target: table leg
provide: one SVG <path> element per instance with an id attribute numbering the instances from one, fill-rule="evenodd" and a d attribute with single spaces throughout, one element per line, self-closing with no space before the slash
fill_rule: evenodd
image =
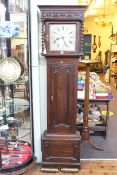
<path id="1" fill-rule="evenodd" d="M 109 113 L 109 103 L 107 101 L 107 108 L 106 115 L 105 128 L 105 137 L 103 138 L 106 138 L 107 134 L 108 123 Z"/>
<path id="2" fill-rule="evenodd" d="M 85 96 L 84 107 L 83 122 L 83 126 L 82 137 L 82 141 L 83 141 L 87 140 L 91 146 L 92 146 L 96 149 L 103 151 L 103 149 L 99 147 L 94 144 L 90 137 L 88 122 L 89 105 L 89 87 L 90 73 L 90 64 L 86 64 L 86 75 L 85 90 Z"/>

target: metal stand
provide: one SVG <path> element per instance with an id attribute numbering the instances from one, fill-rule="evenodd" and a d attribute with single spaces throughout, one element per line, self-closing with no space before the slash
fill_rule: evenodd
<path id="1" fill-rule="evenodd" d="M 103 151 L 103 149 L 99 147 L 94 144 L 90 137 L 88 122 L 89 105 L 89 88 L 90 72 L 90 64 L 98 63 L 96 62 L 98 61 L 86 60 L 82 60 L 79 62 L 86 65 L 86 77 L 85 90 L 85 94 L 84 107 L 83 122 L 83 127 L 82 136 L 82 140 L 81 140 L 82 142 L 87 140 L 91 146 L 95 148 L 96 149 Z"/>

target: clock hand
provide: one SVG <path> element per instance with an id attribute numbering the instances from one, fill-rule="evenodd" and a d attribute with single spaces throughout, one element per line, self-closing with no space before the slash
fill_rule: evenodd
<path id="1" fill-rule="evenodd" d="M 68 46 L 65 41 L 64 37 L 61 37 L 61 39 L 63 39 L 65 45 Z"/>
<path id="2" fill-rule="evenodd" d="M 54 40 L 54 42 L 55 44 L 57 40 L 58 41 L 60 38 L 61 40 L 61 37 L 57 38 Z"/>
<path id="3" fill-rule="evenodd" d="M 58 41 L 60 39 L 62 39 L 65 45 L 68 46 L 65 41 L 64 37 L 62 36 L 63 37 L 59 37 L 54 40 L 54 42 L 55 44 L 57 40 Z"/>

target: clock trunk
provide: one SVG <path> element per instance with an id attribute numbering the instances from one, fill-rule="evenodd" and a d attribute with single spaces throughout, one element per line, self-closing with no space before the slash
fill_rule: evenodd
<path id="1" fill-rule="evenodd" d="M 47 93 L 48 93 L 47 97 L 48 103 L 48 115 L 47 120 L 48 118 L 47 127 L 47 131 L 50 133 L 75 133 L 76 131 L 76 123 L 77 103 L 77 76 L 78 60 L 74 58 L 72 59 L 65 59 L 64 57 L 62 58 L 47 59 L 47 73 L 48 85 L 48 89 Z"/>
<path id="2" fill-rule="evenodd" d="M 43 133 L 42 140 L 42 150 L 43 166 L 51 168 L 54 167 L 60 168 L 65 167 L 75 167 L 80 168 L 80 147 L 81 139 L 79 133 L 76 133 L 76 125 L 77 103 L 77 81 L 78 63 L 78 59 L 69 57 L 71 58 L 61 57 L 63 58 L 55 57 L 56 58 L 51 57 L 47 57 L 47 103 L 48 101 L 47 108 L 47 131 Z"/>

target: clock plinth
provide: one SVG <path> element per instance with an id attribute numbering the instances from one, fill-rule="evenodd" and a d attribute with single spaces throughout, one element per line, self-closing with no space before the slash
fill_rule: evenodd
<path id="1" fill-rule="evenodd" d="M 80 147 L 81 139 L 79 134 L 76 130 L 77 104 L 77 86 L 78 64 L 78 60 L 82 54 L 83 38 L 83 30 L 84 12 L 87 6 L 39 6 L 41 11 L 42 29 L 42 55 L 46 56 L 47 62 L 47 131 L 44 132 L 42 136 L 42 166 L 46 168 L 80 168 Z"/>
<path id="2" fill-rule="evenodd" d="M 43 167 L 54 168 L 65 168 L 63 167 L 70 168 L 79 168 L 80 170 L 80 146 L 81 140 L 79 134 L 80 133 L 70 134 L 53 134 L 55 133 L 49 134 L 45 131 L 42 138 L 42 148 L 43 158 L 42 156 L 43 162 Z"/>

